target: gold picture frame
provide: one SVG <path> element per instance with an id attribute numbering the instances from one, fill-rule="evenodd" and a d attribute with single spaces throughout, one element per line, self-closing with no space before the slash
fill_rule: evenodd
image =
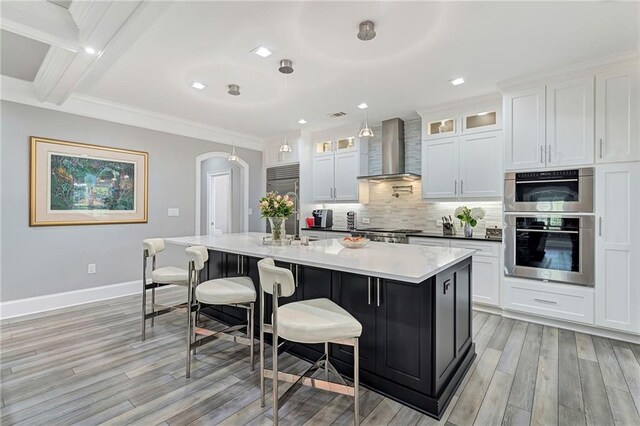
<path id="1" fill-rule="evenodd" d="M 29 222 L 30 226 L 52 226 L 141 223 L 148 223 L 148 152 L 145 152 L 31 136 L 30 141 L 30 185 Z"/>

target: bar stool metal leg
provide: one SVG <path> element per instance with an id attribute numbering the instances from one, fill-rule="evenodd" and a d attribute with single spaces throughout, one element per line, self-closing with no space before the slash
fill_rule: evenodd
<path id="1" fill-rule="evenodd" d="M 327 342 L 325 342 L 325 363 L 324 367 L 325 373 L 325 380 L 328 381 L 329 379 L 329 343 Z"/>
<path id="2" fill-rule="evenodd" d="M 190 376 L 191 359 L 192 333 L 193 333 L 192 326 L 192 313 L 191 311 L 193 298 L 192 283 L 192 269 L 190 263 L 189 272 L 189 285 L 188 292 L 187 315 L 187 320 L 188 324 L 187 331 L 187 348 L 186 371 L 186 377 L 189 378 Z"/>
<path id="3" fill-rule="evenodd" d="M 152 288 L 152 294 L 151 309 L 152 313 L 155 313 L 155 289 L 157 285 L 153 284 L 155 285 Z M 156 256 L 154 255 L 152 259 L 152 270 L 156 270 Z M 151 319 L 151 327 L 153 327 L 155 323 L 155 317 L 154 315 Z"/>
<path id="4" fill-rule="evenodd" d="M 273 295 L 272 300 L 273 298 L 272 343 L 272 348 L 273 352 L 272 356 L 273 384 L 272 390 L 273 408 L 273 426 L 278 426 L 278 412 L 279 408 L 278 399 L 279 394 L 278 389 L 279 374 L 278 365 L 278 336 L 277 317 L 279 289 L 277 283 L 274 287 Z"/>
<path id="5" fill-rule="evenodd" d="M 359 413 L 359 338 L 353 338 L 354 348 L 354 371 L 353 375 L 354 379 L 354 424 L 357 426 L 360 424 Z"/>
<path id="6" fill-rule="evenodd" d="M 147 255 L 145 250 L 143 253 L 143 263 L 142 286 L 142 328 L 141 326 L 142 334 L 142 341 L 145 341 L 146 335 L 146 279 L 147 259 Z"/>
<path id="7" fill-rule="evenodd" d="M 247 312 L 248 317 L 247 322 L 247 334 L 250 341 L 249 343 L 250 353 L 250 371 L 255 371 L 254 358 L 254 303 L 250 303 L 250 307 Z"/>
<path id="8" fill-rule="evenodd" d="M 260 378 L 260 407 L 265 407 L 265 381 L 264 372 L 265 368 L 264 339 L 264 292 L 260 290 L 260 315 L 259 344 Z"/>

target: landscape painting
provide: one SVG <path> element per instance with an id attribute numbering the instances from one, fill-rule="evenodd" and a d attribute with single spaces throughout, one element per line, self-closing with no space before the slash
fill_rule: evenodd
<path id="1" fill-rule="evenodd" d="M 147 170 L 148 154 L 145 152 L 32 137 L 31 144 L 30 226 L 60 225 L 74 225 L 147 222 Z"/>

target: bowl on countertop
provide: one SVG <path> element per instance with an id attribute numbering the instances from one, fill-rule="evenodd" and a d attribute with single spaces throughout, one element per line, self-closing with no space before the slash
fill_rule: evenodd
<path id="1" fill-rule="evenodd" d="M 370 240 L 365 238 L 362 238 L 356 241 L 349 240 L 344 238 L 339 238 L 338 241 L 343 247 L 355 249 L 364 247 L 368 244 Z"/>

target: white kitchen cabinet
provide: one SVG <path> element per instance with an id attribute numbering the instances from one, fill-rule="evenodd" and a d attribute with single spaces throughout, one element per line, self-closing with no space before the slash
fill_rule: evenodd
<path id="1" fill-rule="evenodd" d="M 468 240 L 452 238 L 409 237 L 409 244 L 413 244 L 433 247 L 456 248 L 463 248 L 476 250 L 472 258 L 472 272 L 473 302 L 487 305 L 500 306 L 501 259 L 502 253 L 500 242 L 489 242 L 477 240 Z"/>
<path id="2" fill-rule="evenodd" d="M 334 156 L 331 152 L 330 154 L 321 155 L 313 157 L 313 200 L 319 202 L 333 200 L 334 176 Z"/>
<path id="3" fill-rule="evenodd" d="M 501 197 L 503 184 L 502 168 L 502 132 L 490 132 L 462 136 L 459 141 L 459 163 L 460 197 L 465 198 Z"/>
<path id="4" fill-rule="evenodd" d="M 505 133 L 505 166 L 507 170 L 513 170 L 545 167 L 545 87 L 542 86 L 504 95 L 503 101 L 505 121 L 504 125 Z"/>
<path id="5" fill-rule="evenodd" d="M 422 142 L 422 198 L 428 198 L 440 199 L 449 198 L 456 198 L 458 195 L 458 137 L 428 141 Z"/>
<path id="6" fill-rule="evenodd" d="M 640 160 L 640 81 L 638 64 L 619 69 L 607 71 L 596 74 L 596 85 L 595 94 L 596 112 L 595 116 L 596 162 L 601 163 L 613 162 L 634 161 Z"/>
<path id="7" fill-rule="evenodd" d="M 596 168 L 596 212 L 598 223 L 596 242 L 596 279 L 595 284 L 596 306 L 596 325 L 636 333 L 640 333 L 640 287 L 638 281 L 640 274 L 640 229 L 637 225 L 637 215 L 640 210 L 640 163 L 607 164 Z"/>
<path id="8" fill-rule="evenodd" d="M 552 84 L 546 85 L 546 166 L 565 166 L 591 164 L 594 160 L 594 77 L 590 76 L 577 78 Z"/>
<path id="9" fill-rule="evenodd" d="M 359 153 L 354 151 L 335 153 L 334 172 L 334 199 L 337 201 L 350 201 L 358 199 L 358 180 L 357 180 L 359 168 Z"/>
<path id="10" fill-rule="evenodd" d="M 502 196 L 502 139 L 501 132 L 496 131 L 459 136 L 452 138 L 424 141 L 422 145 L 422 198 L 429 199 L 497 198 Z"/>

